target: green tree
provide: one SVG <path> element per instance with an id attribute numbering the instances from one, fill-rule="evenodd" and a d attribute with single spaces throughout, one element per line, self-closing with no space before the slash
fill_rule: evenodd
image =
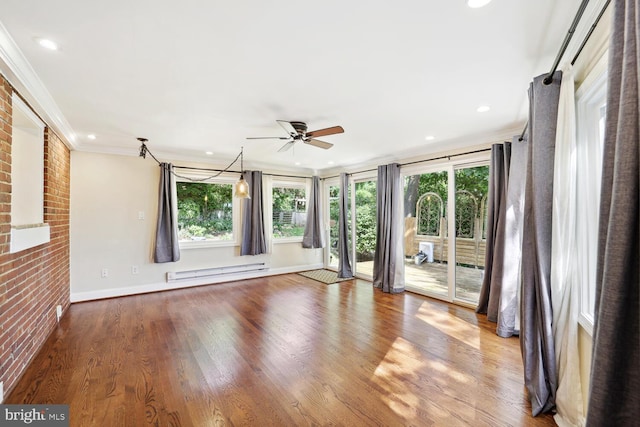
<path id="1" fill-rule="evenodd" d="M 457 215 L 457 223 L 466 225 L 458 230 L 461 234 L 470 235 L 476 217 L 485 214 L 480 209 L 480 202 L 487 194 L 489 169 L 488 165 L 454 170 L 455 186 L 457 196 L 456 203 L 461 208 Z M 405 211 L 405 216 L 417 217 L 417 203 L 421 196 L 429 192 L 438 194 L 442 200 L 444 205 L 443 213 L 446 217 L 446 211 L 448 196 L 448 175 L 447 171 L 443 171 L 411 176 L 406 178 L 404 199 Z M 476 211 L 468 207 L 472 199 L 469 195 L 473 196 L 478 205 Z"/>
<path id="2" fill-rule="evenodd" d="M 355 187 L 356 191 L 355 195 L 356 203 L 356 261 L 366 261 L 371 259 L 375 250 L 376 240 L 377 187 L 377 182 L 374 180 L 355 183 Z"/>
<path id="3" fill-rule="evenodd" d="M 225 239 L 230 238 L 233 229 L 232 216 L 232 184 L 177 182 L 178 208 L 178 224 L 180 239 L 204 238 L 209 239 Z"/>

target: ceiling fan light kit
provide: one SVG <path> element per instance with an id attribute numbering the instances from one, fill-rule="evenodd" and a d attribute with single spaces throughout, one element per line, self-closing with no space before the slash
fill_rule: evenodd
<path id="1" fill-rule="evenodd" d="M 305 122 L 297 121 L 291 121 L 277 120 L 277 123 L 288 133 L 289 137 L 249 137 L 246 139 L 271 139 L 288 140 L 278 151 L 283 152 L 292 148 L 295 143 L 300 141 L 306 144 L 325 149 L 331 148 L 334 145 L 314 138 L 321 136 L 325 136 L 343 133 L 344 129 L 340 126 L 335 126 L 318 130 L 307 132 L 307 125 Z"/>

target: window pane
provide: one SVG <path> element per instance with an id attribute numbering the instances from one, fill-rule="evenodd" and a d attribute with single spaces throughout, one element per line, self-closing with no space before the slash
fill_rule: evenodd
<path id="1" fill-rule="evenodd" d="M 355 183 L 355 201 L 356 205 L 355 209 L 356 219 L 356 272 L 362 274 L 369 276 L 373 276 L 373 260 L 375 251 L 377 226 L 376 222 L 377 204 L 377 181 L 371 180 L 372 181 L 359 182 Z"/>
<path id="2" fill-rule="evenodd" d="M 447 248 L 447 233 L 446 210 L 448 191 L 448 171 L 441 171 L 406 177 L 404 190 L 405 262 L 405 282 L 408 288 L 421 293 L 434 294 L 445 297 L 448 295 Z"/>
<path id="3" fill-rule="evenodd" d="M 455 292 L 455 297 L 475 304 L 477 303 L 483 279 L 486 245 L 486 235 L 483 230 L 486 219 L 486 211 L 483 205 L 483 201 L 487 200 L 488 188 L 489 166 L 480 166 L 455 170 L 455 183 L 456 197 L 455 201 L 456 257 Z"/>
<path id="4" fill-rule="evenodd" d="M 300 187 L 295 188 L 279 187 L 273 186 L 273 237 L 277 239 L 280 238 L 303 236 L 307 217 L 306 206 L 305 189 Z"/>
<path id="5" fill-rule="evenodd" d="M 225 240 L 233 240 L 232 191 L 232 184 L 177 182 L 178 210 L 178 233 L 180 241 Z"/>
<path id="6" fill-rule="evenodd" d="M 339 263 L 338 245 L 339 227 L 339 186 L 330 186 L 329 189 L 329 221 L 330 226 L 329 235 L 330 248 L 329 261 L 329 265 L 333 267 L 338 267 Z"/>

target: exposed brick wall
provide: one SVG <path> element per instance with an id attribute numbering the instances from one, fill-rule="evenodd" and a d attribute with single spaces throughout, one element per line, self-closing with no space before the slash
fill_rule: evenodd
<path id="1" fill-rule="evenodd" d="M 11 125 L 12 110 L 11 101 L 13 88 L 0 74 L 0 381 L 4 381 L 5 395 L 13 387 L 29 362 L 56 326 L 56 305 L 62 305 L 64 311 L 69 307 L 70 280 L 69 267 L 69 208 L 70 186 L 70 152 L 63 142 L 49 129 L 45 128 L 44 163 L 44 221 L 50 225 L 51 239 L 49 243 L 13 254 L 9 253 L 11 200 Z"/>

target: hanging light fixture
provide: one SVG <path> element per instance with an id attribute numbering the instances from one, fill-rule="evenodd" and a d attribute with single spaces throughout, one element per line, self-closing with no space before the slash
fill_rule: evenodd
<path id="1" fill-rule="evenodd" d="M 187 176 L 178 175 L 172 172 L 174 175 L 183 179 L 200 182 L 215 178 L 226 172 L 236 163 L 239 157 L 241 164 L 241 173 L 240 178 L 235 184 L 235 192 L 234 196 L 241 199 L 250 199 L 249 186 L 247 182 L 244 178 L 243 153 L 243 147 L 241 147 L 241 151 L 235 159 L 223 170 L 217 170 L 218 173 L 202 179 L 193 179 Z M 141 142 L 139 157 L 146 158 L 147 153 L 160 165 L 161 163 L 149 150 L 146 144 L 149 141 L 145 138 L 137 138 L 137 140 Z M 205 205 L 209 199 L 205 194 Z M 203 169 L 210 171 L 213 169 Z"/>
<path id="2" fill-rule="evenodd" d="M 241 163 L 241 175 L 239 181 L 235 185 L 235 192 L 234 196 L 238 198 L 245 199 L 250 198 L 249 191 L 249 186 L 243 175 L 244 171 L 243 164 L 243 148 L 242 146 L 240 155 Z"/>

